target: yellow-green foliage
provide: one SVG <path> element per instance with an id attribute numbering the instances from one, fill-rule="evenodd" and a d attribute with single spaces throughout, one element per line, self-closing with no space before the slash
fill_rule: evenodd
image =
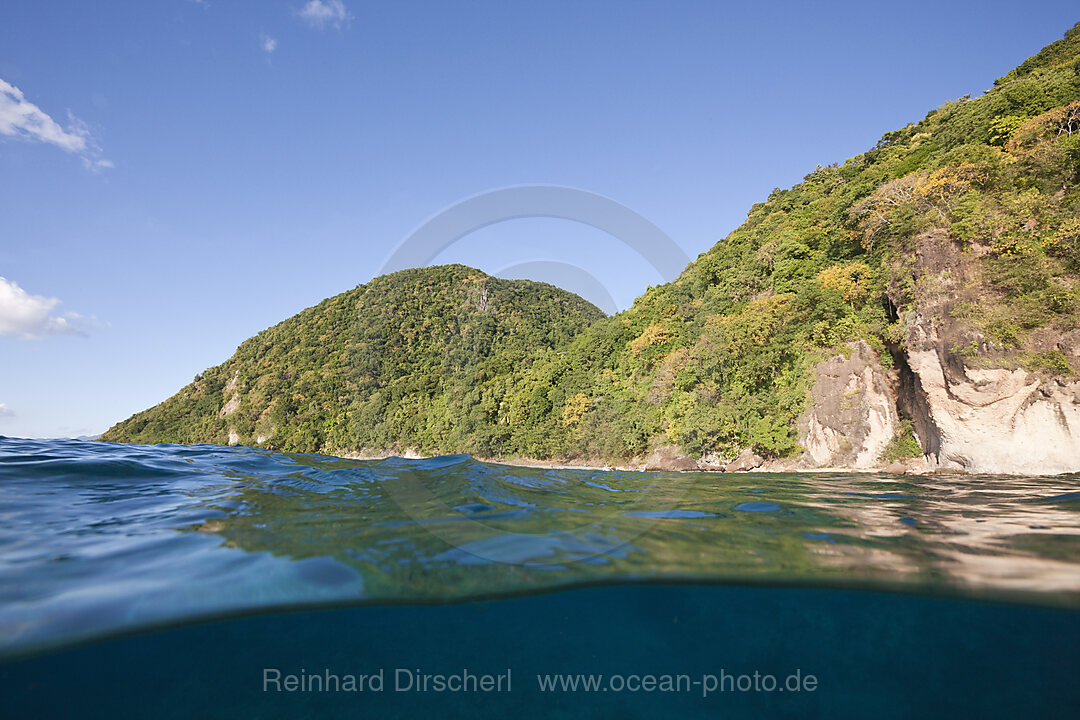
<path id="1" fill-rule="evenodd" d="M 562 416 L 562 424 L 565 426 L 575 426 L 579 424 L 590 404 L 590 398 L 583 393 L 577 393 L 568 397 L 564 406 Z"/>
<path id="2" fill-rule="evenodd" d="M 659 324 L 654 324 L 649 326 L 636 338 L 630 344 L 631 350 L 636 357 L 643 357 L 647 355 L 649 351 L 655 348 L 661 348 L 670 341 L 672 336 L 670 332 Z"/>
<path id="3" fill-rule="evenodd" d="M 861 261 L 843 265 L 835 265 L 825 269 L 818 273 L 817 280 L 824 288 L 837 291 L 845 301 L 852 305 L 865 302 L 870 295 L 872 288 L 873 273 L 867 264 Z"/>

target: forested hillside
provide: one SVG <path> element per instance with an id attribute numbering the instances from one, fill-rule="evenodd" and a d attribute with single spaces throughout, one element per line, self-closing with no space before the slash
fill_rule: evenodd
<path id="1" fill-rule="evenodd" d="M 794 421 L 806 406 L 810 369 L 832 349 L 858 337 L 869 341 L 887 365 L 893 359 L 886 347 L 903 351 L 910 319 L 920 307 L 942 313 L 956 338 L 950 350 L 960 362 L 990 366 L 1018 366 L 1065 376 L 1076 371 L 1077 348 L 1047 341 L 1077 328 L 1080 282 L 1080 26 L 999 80 L 983 97 L 959 99 L 929 112 L 923 120 L 886 134 L 874 148 L 842 163 L 818 167 L 793 189 L 773 191 L 767 201 L 752 207 L 744 224 L 700 257 L 673 283 L 651 289 L 627 311 L 590 327 L 564 352 L 546 354 L 511 398 L 515 419 L 511 445 L 529 456 L 571 455 L 623 458 L 643 454 L 662 437 L 694 456 L 713 451 L 724 456 L 747 446 L 768 457 L 797 452 Z M 963 288 L 944 287 L 945 279 L 920 269 L 921 243 L 933 237 L 951 258 L 934 258 L 936 266 L 964 260 L 974 265 L 974 279 Z"/>
<path id="2" fill-rule="evenodd" d="M 244 342 L 227 362 L 206 371 L 170 399 L 111 428 L 101 439 L 130 442 L 223 443 L 231 441 L 297 451 L 416 447 L 428 450 L 455 448 L 487 453 L 505 410 L 496 401 L 528 367 L 539 349 L 564 346 L 585 326 L 603 316 L 600 310 L 577 296 L 541 282 L 501 280 L 464 266 L 452 265 L 405 271 L 377 278 L 367 284 L 328 299 Z"/>
<path id="3" fill-rule="evenodd" d="M 813 367 L 854 339 L 865 339 L 886 365 L 902 359 L 918 323 L 930 322 L 955 367 L 1020 367 L 1048 377 L 1069 377 L 1080 365 L 1080 25 L 1003 77 L 983 96 L 946 103 L 920 120 L 884 136 L 873 149 L 840 163 L 819 167 L 792 189 L 777 190 L 750 210 L 745 223 L 701 256 L 673 283 L 649 289 L 629 310 L 607 319 L 577 297 L 532 284 L 505 283 L 461 267 L 392 275 L 330 300 L 243 343 L 236 355 L 170 400 L 115 427 L 104 438 L 140 442 L 224 442 L 233 426 L 241 442 L 291 450 L 404 450 L 614 461 L 643 456 L 659 445 L 676 444 L 692 457 L 750 448 L 769 458 L 799 453 L 796 420 L 807 407 Z M 235 394 L 240 406 L 222 415 Z"/>

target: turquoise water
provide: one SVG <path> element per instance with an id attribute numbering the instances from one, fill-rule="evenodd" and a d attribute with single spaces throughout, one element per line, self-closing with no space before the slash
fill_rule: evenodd
<path id="1" fill-rule="evenodd" d="M 466 456 L 365 461 L 214 446 L 137 446 L 3 438 L 0 446 L 0 693 L 19 716 L 185 717 L 422 716 L 438 708 L 440 717 L 886 716 L 1063 716 L 1080 701 L 1075 651 L 1080 645 L 1080 477 L 1032 478 L 977 476 L 904 477 L 864 474 L 683 474 L 534 469 L 479 463 Z M 265 671 L 284 674 L 383 675 L 384 690 L 361 692 L 276 691 L 264 688 Z M 394 690 L 395 671 L 409 675 L 512 674 L 510 692 Z M 702 691 L 709 679 L 774 676 L 781 685 L 796 670 L 817 680 L 812 691 Z M 537 675 L 595 675 L 607 690 L 542 690 Z M 649 676 L 689 683 L 688 689 L 628 691 L 617 683 Z"/>

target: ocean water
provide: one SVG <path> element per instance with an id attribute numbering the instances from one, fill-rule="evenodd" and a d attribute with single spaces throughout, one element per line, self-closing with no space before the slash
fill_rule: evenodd
<path id="1" fill-rule="evenodd" d="M 1080 706 L 1080 477 L 896 476 L 869 474 L 687 474 L 526 468 L 480 463 L 467 456 L 366 461 L 215 446 L 135 446 L 76 441 L 0 439 L 0 715 L 7 717 L 716 717 L 1071 717 Z"/>

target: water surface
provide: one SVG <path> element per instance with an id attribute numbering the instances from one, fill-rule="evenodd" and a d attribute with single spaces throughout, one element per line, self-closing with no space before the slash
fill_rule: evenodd
<path id="1" fill-rule="evenodd" d="M 1080 477 L 910 476 L 865 474 L 737 474 L 637 472 L 528 468 L 479 463 L 467 456 L 366 461 L 215 446 L 138 446 L 62 440 L 5 439 L 0 442 L 0 655 L 9 657 L 150 628 L 270 609 L 366 604 L 445 603 L 582 586 L 668 582 L 882 590 L 1080 608 Z"/>

